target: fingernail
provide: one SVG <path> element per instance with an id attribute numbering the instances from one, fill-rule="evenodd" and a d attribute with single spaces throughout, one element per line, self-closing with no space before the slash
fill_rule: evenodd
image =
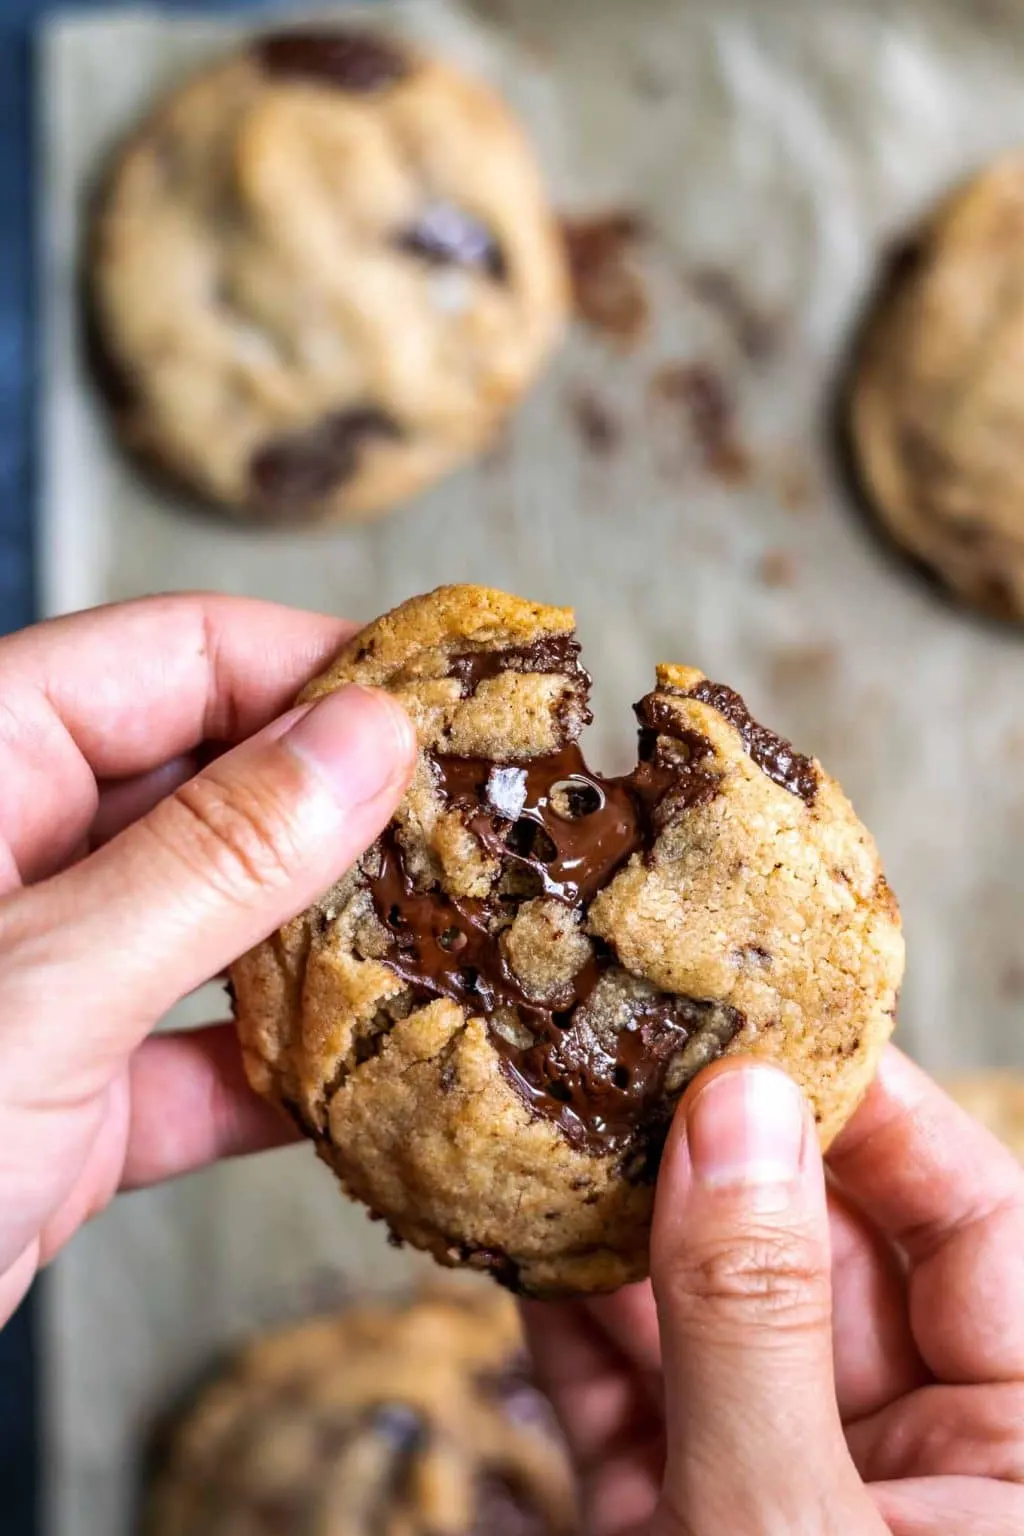
<path id="1" fill-rule="evenodd" d="M 688 1150 L 695 1180 L 706 1187 L 736 1187 L 788 1183 L 797 1177 L 801 1163 L 805 1124 L 802 1100 L 798 1088 L 782 1071 L 768 1066 L 754 1065 L 717 1074 L 698 1092 L 688 1108 L 686 1126 Z"/>
<path id="2" fill-rule="evenodd" d="M 282 742 L 328 783 L 338 801 L 350 808 L 375 799 L 409 772 L 417 745 L 411 721 L 401 706 L 384 693 L 350 684 L 318 700 L 281 738 Z"/>

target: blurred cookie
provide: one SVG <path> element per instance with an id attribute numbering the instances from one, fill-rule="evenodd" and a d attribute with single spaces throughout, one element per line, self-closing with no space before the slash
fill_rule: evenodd
<path id="1" fill-rule="evenodd" d="M 899 915 L 872 842 L 836 783 L 814 762 L 753 720 L 739 696 L 688 667 L 659 666 L 655 690 L 639 702 L 639 765 L 618 780 L 592 773 L 576 744 L 590 713 L 572 613 L 476 587 L 449 587 L 409 602 L 356 635 L 304 696 L 313 699 L 352 680 L 389 689 L 414 717 L 422 747 L 416 778 L 387 833 L 319 903 L 233 967 L 239 1026 L 251 1083 L 291 1112 L 350 1191 L 388 1221 L 394 1233 L 450 1264 L 468 1263 L 529 1294 L 609 1289 L 646 1274 L 653 1186 L 673 1107 L 695 1072 L 724 1052 L 749 1051 L 784 1064 L 808 1095 L 826 1143 L 857 1104 L 891 1029 L 904 958 Z"/>
<path id="2" fill-rule="evenodd" d="M 576 1529 L 573 1479 L 549 1404 L 531 1382 L 513 1304 L 499 1295 L 430 1296 L 406 1308 L 379 1304 L 293 1326 L 255 1341 L 202 1393 L 170 1437 L 147 1507 L 146 1536 L 428 1536 L 571 1536 Z"/>
<path id="3" fill-rule="evenodd" d="M 884 282 L 864 332 L 847 403 L 850 439 L 860 479 L 877 516 L 893 538 L 962 600 L 996 617 L 1018 620 L 1024 617 L 1024 316 L 1024 153 L 1003 157 L 944 203 L 900 252 Z"/>
<path id="4" fill-rule="evenodd" d="M 958 1103 L 1002 1140 L 1018 1158 L 1024 1161 L 1024 1076 L 1008 1071 L 992 1071 L 956 1077 L 948 1080 L 943 1084 Z"/>
<path id="5" fill-rule="evenodd" d="M 358 519 L 387 510 L 481 449 L 537 373 L 558 336 L 567 304 L 564 257 L 530 146 L 513 116 L 488 87 L 396 40 L 365 32 L 335 30 L 267 35 L 184 85 L 157 107 L 121 154 L 98 205 L 91 252 L 92 319 L 124 441 L 205 498 L 237 513 L 268 520 Z"/>

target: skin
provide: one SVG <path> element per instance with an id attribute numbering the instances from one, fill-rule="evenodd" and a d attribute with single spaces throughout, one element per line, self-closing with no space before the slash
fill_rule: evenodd
<path id="1" fill-rule="evenodd" d="M 539 1369 L 562 1417 L 581 1473 L 591 1536 L 1020 1536 L 1024 1520 L 1024 1177 L 1014 1158 L 893 1049 L 867 1099 L 832 1150 L 826 1175 L 806 1109 L 785 1076 L 764 1064 L 730 1062 L 701 1075 L 679 1107 L 659 1181 L 652 1245 L 652 1283 L 580 1304 L 530 1304 L 525 1311 Z M 11 1314 L 39 1267 L 117 1193 L 288 1139 L 288 1128 L 246 1088 L 232 1027 L 152 1035 L 168 1007 L 319 896 L 383 828 L 406 787 L 416 754 L 410 722 L 387 696 L 352 687 L 296 711 L 289 702 L 352 632 L 336 620 L 218 596 L 153 598 L 55 621 L 0 640 L 0 1322 Z"/>
<path id="2" fill-rule="evenodd" d="M 677 1114 L 659 1178 L 652 1246 L 652 1281 L 591 1302 L 526 1307 L 535 1360 L 558 1409 L 582 1474 L 589 1536 L 954 1536 L 1011 1536 L 1024 1528 L 1024 1175 L 1013 1156 L 892 1047 L 874 1085 L 823 1166 L 810 1118 L 781 1074 L 769 1066 L 730 1064 L 708 1070 L 689 1090 Z"/>

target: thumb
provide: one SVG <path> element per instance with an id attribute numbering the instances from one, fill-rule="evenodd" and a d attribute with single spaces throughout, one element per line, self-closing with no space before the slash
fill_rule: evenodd
<path id="1" fill-rule="evenodd" d="M 0 921 L 0 952 L 4 957 L 3 998 L 8 1016 L 33 1016 L 33 1055 L 37 1064 L 50 1054 L 39 1032 L 53 1029 L 63 1077 L 74 1064 L 98 1069 L 131 1047 L 169 1006 L 325 893 L 376 837 L 391 815 L 413 771 L 416 744 L 412 724 L 400 706 L 385 693 L 349 686 L 290 713 L 212 764 L 88 859 L 13 899 Z"/>
<path id="2" fill-rule="evenodd" d="M 678 1111 L 659 1178 L 652 1242 L 652 1274 L 661 1331 L 666 1404 L 667 1458 L 660 1530 L 706 1536 L 728 1529 L 731 1536 L 773 1536 L 780 1532 L 855 1533 L 881 1531 L 847 1452 L 838 1413 L 832 1363 L 830 1252 L 823 1168 L 810 1115 L 795 1084 L 768 1064 L 731 1062 L 700 1077 Z"/>

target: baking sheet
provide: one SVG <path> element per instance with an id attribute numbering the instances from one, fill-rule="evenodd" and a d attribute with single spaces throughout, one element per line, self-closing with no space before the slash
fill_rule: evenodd
<path id="1" fill-rule="evenodd" d="M 850 328 L 885 244 L 955 178 L 1024 134 L 1024 14 L 1017 5 L 950 0 L 774 0 L 487 0 L 474 5 L 381 2 L 372 9 L 491 77 L 529 121 L 558 206 L 578 219 L 602 216 L 622 240 L 610 272 L 639 336 L 581 323 L 495 453 L 375 527 L 312 537 L 248 533 L 183 513 L 144 486 L 111 448 L 79 362 L 73 285 L 86 192 L 105 154 L 154 93 L 237 34 L 236 23 L 136 11 L 53 21 L 41 43 L 41 137 L 46 161 L 43 559 L 45 607 L 54 612 L 156 589 L 209 586 L 365 617 L 439 582 L 474 579 L 576 607 L 596 690 L 591 759 L 614 771 L 626 765 L 633 741 L 629 704 L 647 688 L 655 659 L 689 661 L 742 690 L 756 713 L 817 754 L 842 781 L 878 838 L 905 912 L 911 962 L 900 1021 L 903 1042 L 936 1070 L 1023 1060 L 1021 921 L 1024 910 L 1024 637 L 980 624 L 946 606 L 868 536 L 839 477 L 829 443 L 826 410 Z M 50 1536 L 116 1536 L 128 1530 L 140 1432 L 152 1413 L 221 1342 L 331 1290 L 341 1273 L 357 1285 L 395 1283 L 417 1261 L 393 1252 L 301 1148 L 123 1201 L 80 1236 L 56 1267 L 50 1294 Z M 586 296 L 592 321 L 609 307 L 602 287 Z"/>

